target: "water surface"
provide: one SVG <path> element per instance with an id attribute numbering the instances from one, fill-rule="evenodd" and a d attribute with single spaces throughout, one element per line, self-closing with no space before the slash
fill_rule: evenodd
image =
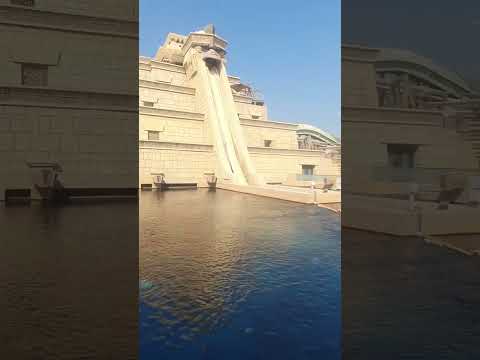
<path id="1" fill-rule="evenodd" d="M 45 208 L 35 202 L 29 207 L 6 207 L 0 203 L 0 359 L 136 359 L 138 347 L 138 206 L 136 200 L 131 202 L 89 202 L 85 204 L 74 204 L 60 208 Z"/>
<path id="2" fill-rule="evenodd" d="M 340 218 L 330 211 L 316 207 L 226 191 L 209 192 L 205 190 L 141 193 L 140 205 L 140 359 L 340 359 Z"/>
<path id="3" fill-rule="evenodd" d="M 355 359 L 417 359 L 428 360 L 451 359 L 457 360 L 470 359 L 480 359 L 480 259 L 476 257 L 469 257 L 451 250 L 424 243 L 421 238 L 397 237 L 354 230 L 342 229 L 342 293 L 343 351 L 345 360 Z"/>

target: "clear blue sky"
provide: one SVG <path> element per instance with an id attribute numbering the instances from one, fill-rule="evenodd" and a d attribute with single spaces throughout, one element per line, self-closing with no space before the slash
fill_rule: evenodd
<path id="1" fill-rule="evenodd" d="M 174 1 L 140 0 L 140 55 L 153 56 L 169 32 L 184 34 L 201 29 L 210 22 L 215 25 L 217 34 L 228 41 L 227 70 L 230 75 L 239 76 L 243 81 L 252 85 L 263 94 L 268 107 L 270 120 L 308 123 L 340 136 L 340 118 L 340 0 L 317 1 L 313 0 L 286 1 L 280 0 L 246 0 L 238 1 L 190 0 Z"/>

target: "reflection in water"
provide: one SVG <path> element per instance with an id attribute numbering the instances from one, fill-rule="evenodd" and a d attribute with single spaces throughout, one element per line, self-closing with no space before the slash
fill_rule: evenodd
<path id="1" fill-rule="evenodd" d="M 140 280 L 141 358 L 196 359 L 254 359 L 273 358 L 282 359 L 339 358 L 340 237 L 338 216 L 319 208 L 225 191 L 212 192 L 198 190 L 190 191 L 142 193 L 140 204 Z"/>
<path id="2" fill-rule="evenodd" d="M 461 255 L 446 249 L 426 244 L 419 238 L 402 238 L 353 230 L 342 229 L 342 295 L 343 351 L 345 360 L 361 359 L 480 359 L 480 313 L 478 309 L 480 302 L 480 262 L 478 258 Z"/>
<path id="3" fill-rule="evenodd" d="M 28 207 L 0 207 L 0 320 L 0 359 L 135 359 L 137 354 L 138 252 L 138 206 L 136 202 L 115 202 L 113 203 L 80 204 L 59 208 L 44 208 L 35 203 Z"/>

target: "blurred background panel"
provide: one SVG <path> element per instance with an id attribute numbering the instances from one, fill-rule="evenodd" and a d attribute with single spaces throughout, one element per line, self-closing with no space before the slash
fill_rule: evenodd
<path id="1" fill-rule="evenodd" d="M 480 292 L 480 284 L 475 275 L 480 266 L 477 256 L 480 249 L 479 203 L 480 199 L 480 137 L 479 48 L 472 45 L 479 34 L 480 5 L 473 1 L 464 1 L 461 5 L 445 1 L 403 2 L 386 3 L 374 0 L 359 2 L 344 0 L 342 5 L 342 239 L 343 350 L 345 359 L 400 358 L 436 359 L 441 358 L 469 359 L 479 356 L 478 314 L 472 310 Z"/>
<path id="2" fill-rule="evenodd" d="M 0 2 L 0 202 L 0 317 L 2 321 L 0 332 L 0 357 L 7 359 L 81 359 L 133 359 L 137 353 L 138 255 L 138 207 L 137 198 L 138 170 L 138 1 L 124 0 L 67 1 L 51 0 L 5 0 Z"/>

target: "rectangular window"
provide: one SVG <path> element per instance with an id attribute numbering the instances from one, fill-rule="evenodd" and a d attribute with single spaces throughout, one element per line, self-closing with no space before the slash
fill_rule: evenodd
<path id="1" fill-rule="evenodd" d="M 22 85 L 35 86 L 48 86 L 48 65 L 33 64 L 29 64 L 23 63 L 25 64 L 21 64 L 22 79 Z"/>
<path id="2" fill-rule="evenodd" d="M 271 147 L 272 145 L 272 140 L 264 140 L 264 147 Z"/>
<path id="3" fill-rule="evenodd" d="M 33 7 L 35 5 L 35 1 L 33 0 L 10 0 L 10 4 L 15 5 L 24 6 Z"/>
<path id="4" fill-rule="evenodd" d="M 154 103 L 149 101 L 143 101 L 143 105 L 147 107 L 153 107 L 154 105 Z"/>
<path id="5" fill-rule="evenodd" d="M 159 131 L 147 131 L 148 136 L 148 140 L 159 140 Z"/>
<path id="6" fill-rule="evenodd" d="M 260 116 L 256 115 L 252 115 L 252 119 L 260 119 Z"/>
<path id="7" fill-rule="evenodd" d="M 413 168 L 415 165 L 415 154 L 418 148 L 418 145 L 410 144 L 387 144 L 388 162 L 390 167 L 397 168 Z"/>
<path id="8" fill-rule="evenodd" d="M 314 168 L 316 166 L 312 165 L 302 165 L 302 175 L 307 176 L 313 176 Z"/>

